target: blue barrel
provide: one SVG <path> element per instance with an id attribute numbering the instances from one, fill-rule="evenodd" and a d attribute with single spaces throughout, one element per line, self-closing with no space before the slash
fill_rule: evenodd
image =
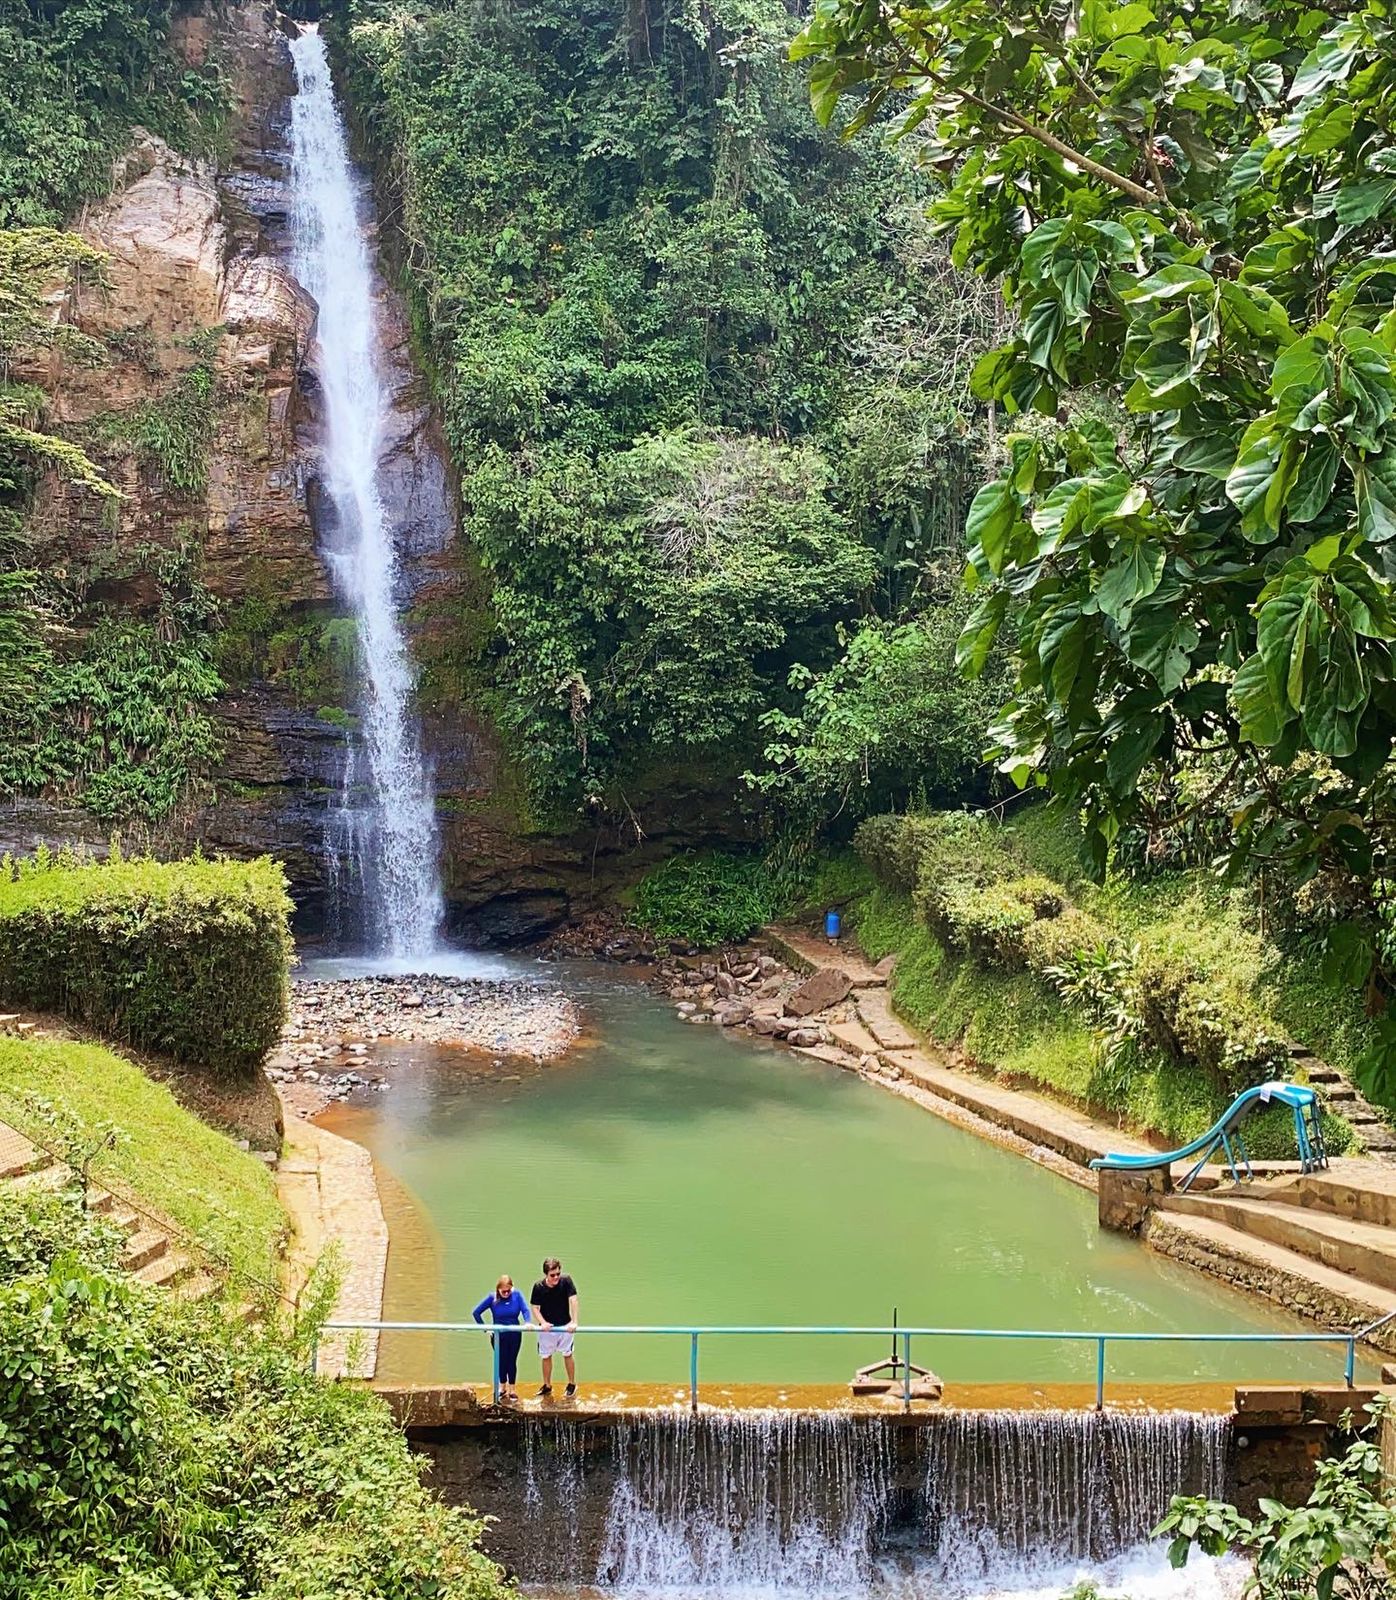
<path id="1" fill-rule="evenodd" d="M 836 940 L 840 937 L 841 929 L 841 919 L 838 911 L 832 910 L 825 913 L 825 936 L 830 940 Z"/>

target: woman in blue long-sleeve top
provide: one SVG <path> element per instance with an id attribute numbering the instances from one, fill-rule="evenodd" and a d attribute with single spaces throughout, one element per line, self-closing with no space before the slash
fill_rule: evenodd
<path id="1" fill-rule="evenodd" d="M 514 1286 L 511 1277 L 504 1275 L 498 1281 L 494 1292 L 481 1300 L 472 1313 L 475 1323 L 483 1324 L 485 1311 L 490 1311 L 492 1323 L 499 1329 L 533 1322 L 527 1300 Z M 517 1400 L 517 1366 L 522 1337 L 521 1333 L 500 1331 L 491 1336 L 498 1343 L 500 1399 Z"/>

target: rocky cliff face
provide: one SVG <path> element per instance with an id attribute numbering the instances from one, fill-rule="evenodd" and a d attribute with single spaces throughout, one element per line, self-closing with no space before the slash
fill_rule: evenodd
<path id="1" fill-rule="evenodd" d="M 76 223 L 109 257 L 105 283 L 70 292 L 58 313 L 110 352 L 98 367 L 53 355 L 40 374 L 56 422 L 82 438 L 124 494 L 114 514 L 84 490 L 54 480 L 42 486 L 33 526 L 40 557 L 51 570 L 82 571 L 110 606 L 147 612 L 157 600 L 148 552 L 192 551 L 202 582 L 222 604 L 232 642 L 246 635 L 246 651 L 224 668 L 231 687 L 218 704 L 225 754 L 207 792 L 159 827 L 124 830 L 160 853 L 204 849 L 278 855 L 290 873 L 302 931 L 313 936 L 334 921 L 330 899 L 336 872 L 327 844 L 345 758 L 352 701 L 335 649 L 333 590 L 320 552 L 329 513 L 318 485 L 316 391 L 310 364 L 318 308 L 288 271 L 290 53 L 273 7 L 246 0 L 182 18 L 177 43 L 191 63 L 217 52 L 235 84 L 230 159 L 223 170 L 181 157 L 152 135 L 139 133 L 115 177 L 112 195 Z M 423 733 L 440 795 L 448 915 L 454 932 L 474 942 L 511 942 L 537 936 L 590 906 L 680 841 L 702 840 L 704 795 L 667 795 L 624 827 L 600 832 L 583 821 L 560 837 L 524 828 L 507 762 L 487 721 L 449 696 L 437 696 Z M 392 404 L 386 462 L 409 603 L 428 634 L 460 590 L 454 492 L 400 301 L 380 285 L 380 311 Z M 203 429 L 196 470 L 176 473 L 153 452 L 102 434 L 104 421 L 171 404 L 198 382 L 190 427 Z M 39 840 L 103 847 L 107 830 L 74 804 L 30 796 L 0 805 L 0 850 L 28 851 Z M 711 828 L 730 837 L 729 818 Z"/>

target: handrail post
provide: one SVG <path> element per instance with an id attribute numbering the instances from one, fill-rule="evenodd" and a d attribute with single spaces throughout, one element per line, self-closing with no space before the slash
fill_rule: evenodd
<path id="1" fill-rule="evenodd" d="M 911 1407 L 911 1332 L 906 1332 L 903 1336 L 903 1400 L 904 1410 L 909 1412 Z"/>
<path id="2" fill-rule="evenodd" d="M 699 1345 L 699 1334 L 694 1330 L 691 1334 L 690 1359 L 690 1403 L 691 1411 L 696 1414 L 699 1408 L 698 1387 Z"/>
<path id="3" fill-rule="evenodd" d="M 495 1406 L 499 1405 L 501 1383 L 500 1374 L 500 1344 L 497 1332 L 491 1332 L 490 1337 L 492 1356 L 492 1401 Z"/>
<path id="4" fill-rule="evenodd" d="M 317 1325 L 312 1331 L 310 1348 L 309 1369 L 311 1376 L 318 1376 L 319 1329 Z"/>
<path id="5" fill-rule="evenodd" d="M 1104 1410 L 1106 1357 L 1106 1342 L 1105 1337 L 1098 1338 L 1097 1362 L 1096 1400 L 1095 1408 L 1098 1412 Z"/>
<path id="6" fill-rule="evenodd" d="M 1356 1349 L 1356 1335 L 1349 1335 L 1347 1342 L 1347 1347 L 1345 1363 L 1345 1385 L 1349 1388 L 1353 1388 L 1355 1377 Z"/>

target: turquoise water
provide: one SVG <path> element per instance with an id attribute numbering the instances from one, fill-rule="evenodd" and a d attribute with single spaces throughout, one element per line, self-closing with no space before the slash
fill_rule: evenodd
<path id="1" fill-rule="evenodd" d="M 430 1220 L 430 1230 L 396 1227 L 389 1265 L 389 1317 L 462 1321 L 505 1271 L 527 1292 L 545 1254 L 558 1254 L 578 1284 L 583 1323 L 886 1325 L 896 1309 L 901 1325 L 1130 1332 L 1295 1333 L 1315 1330 L 1097 1227 L 1094 1196 L 844 1071 L 705 1026 L 685 1025 L 646 991 L 589 969 L 549 969 L 584 1000 L 595 1042 L 551 1067 L 490 1066 L 449 1051 L 399 1051 L 387 1061 L 392 1088 L 343 1123 Z M 1335 1347 L 1116 1346 L 1108 1374 L 1119 1382 L 1341 1377 L 1342 1353 Z M 725 1337 L 703 1341 L 702 1379 L 770 1383 L 841 1382 L 885 1352 L 883 1339 Z M 1052 1341 L 917 1340 L 912 1357 L 953 1381 L 1094 1381 L 1095 1349 Z M 687 1338 L 594 1335 L 577 1343 L 582 1378 L 687 1383 Z M 383 1374 L 462 1381 L 486 1377 L 489 1359 L 474 1335 L 395 1335 L 384 1350 Z M 536 1364 L 526 1349 L 522 1376 L 531 1380 Z"/>

